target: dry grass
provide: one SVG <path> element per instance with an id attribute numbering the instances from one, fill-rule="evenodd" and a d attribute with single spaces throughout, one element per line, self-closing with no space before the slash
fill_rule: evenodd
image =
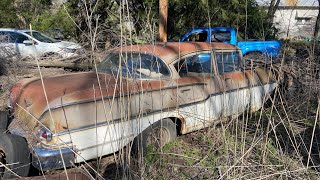
<path id="1" fill-rule="evenodd" d="M 308 59 L 299 55 L 300 50 L 291 54 L 287 54 L 284 58 L 285 63 L 283 68 L 289 83 L 276 91 L 273 101 L 256 113 L 246 113 L 230 121 L 221 124 L 217 126 L 208 128 L 178 137 L 177 140 L 166 145 L 161 152 L 151 152 L 146 156 L 144 164 L 137 164 L 133 158 L 130 162 L 110 164 L 109 168 L 120 171 L 119 173 L 107 174 L 107 177 L 120 178 L 124 179 L 137 177 L 148 179 L 319 179 L 320 162 L 319 143 L 320 133 L 318 120 L 319 96 L 320 82 L 318 78 L 318 60 L 309 55 Z M 126 156 L 120 153 L 119 156 Z"/>
<path id="2" fill-rule="evenodd" d="M 286 86 L 276 91 L 273 101 L 266 107 L 255 113 L 246 113 L 230 121 L 219 124 L 215 126 L 181 136 L 164 147 L 161 152 L 151 152 L 146 155 L 144 163 L 140 164 L 130 156 L 129 147 L 125 148 L 116 153 L 116 157 L 111 156 L 103 157 L 101 161 L 94 160 L 85 165 L 79 163 L 73 169 L 68 169 L 68 173 L 77 172 L 90 173 L 94 177 L 99 177 L 89 168 L 93 167 L 102 176 L 107 179 L 319 179 L 320 161 L 319 145 L 320 133 L 318 119 L 320 82 L 319 77 L 319 49 L 313 50 L 311 45 L 303 44 L 283 45 L 284 63 L 283 70 L 290 81 Z M 6 69 L 0 77 L 1 92 L 0 97 L 0 108 L 5 109 L 9 88 L 21 78 L 32 77 L 39 77 L 39 72 L 37 68 L 26 68 L 20 65 L 19 59 L 6 58 L 4 68 Z M 71 72 L 60 68 L 41 68 L 42 76 L 50 76 Z M 95 38 L 97 33 L 93 27 L 89 35 L 91 38 L 90 49 L 96 53 Z M 146 34 L 150 35 L 150 41 L 154 43 L 154 26 L 149 24 L 150 31 L 146 30 Z M 94 18 L 88 16 L 88 27 L 96 26 L 91 24 Z M 92 53 L 89 58 L 92 62 L 96 54 Z M 53 173 L 64 173 L 63 169 Z M 119 44 L 125 44 L 121 38 Z M 126 14 L 125 9 L 122 13 Z"/>

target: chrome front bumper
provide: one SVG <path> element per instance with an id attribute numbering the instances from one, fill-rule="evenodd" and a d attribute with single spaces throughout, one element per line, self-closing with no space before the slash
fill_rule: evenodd
<path id="1" fill-rule="evenodd" d="M 71 148 L 61 148 L 61 150 L 57 149 L 51 150 L 53 149 L 39 148 L 37 147 L 32 150 L 32 162 L 33 166 L 40 170 L 42 169 L 43 171 L 55 169 L 60 169 L 64 167 L 63 163 L 64 161 L 64 163 L 66 167 L 70 167 L 75 161 L 75 155 Z M 62 162 L 61 154 L 62 154 L 63 158 Z"/>

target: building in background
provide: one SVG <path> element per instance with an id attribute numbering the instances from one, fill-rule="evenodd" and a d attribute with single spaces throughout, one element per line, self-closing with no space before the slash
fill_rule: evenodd
<path id="1" fill-rule="evenodd" d="M 278 34 L 278 38 L 288 39 L 302 39 L 309 38 L 313 36 L 315 24 L 318 14 L 318 0 L 281 0 L 278 9 L 275 14 L 273 22 L 275 27 L 279 30 Z M 264 7 L 267 11 L 270 4 L 270 0 L 257 0 L 258 4 Z"/>
<path id="2" fill-rule="evenodd" d="M 298 6 L 279 6 L 279 7 L 275 14 L 274 19 L 274 26 L 279 30 L 278 35 L 279 38 L 290 39 L 303 39 L 308 38 L 313 36 L 314 28 L 318 13 L 318 7 L 316 6 L 302 6 L 296 5 Z"/>

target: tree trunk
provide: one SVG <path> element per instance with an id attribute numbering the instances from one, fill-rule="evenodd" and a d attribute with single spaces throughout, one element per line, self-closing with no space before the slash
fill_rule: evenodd
<path id="1" fill-rule="evenodd" d="M 18 17 L 19 21 L 19 28 L 22 29 L 28 29 L 27 25 L 28 27 L 28 25 L 26 21 L 25 17 L 22 16 L 20 12 L 19 5 L 17 1 L 14 1 L 14 6 L 16 10 L 16 16 Z"/>
<path id="2" fill-rule="evenodd" d="M 319 33 L 320 19 L 320 0 L 318 0 L 319 5 L 318 6 L 318 14 L 314 30 L 314 41 L 318 41 L 317 40 Z"/>
<path id="3" fill-rule="evenodd" d="M 160 41 L 163 42 L 167 42 L 167 26 L 168 10 L 168 0 L 159 0 L 159 22 L 159 33 Z"/>
<path id="4" fill-rule="evenodd" d="M 268 9 L 267 18 L 268 26 L 271 27 L 273 23 L 274 15 L 276 11 L 278 8 L 280 1 L 281 0 L 271 0 L 270 5 Z"/>

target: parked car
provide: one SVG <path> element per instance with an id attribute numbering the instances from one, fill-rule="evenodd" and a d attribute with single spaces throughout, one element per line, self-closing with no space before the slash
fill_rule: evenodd
<path id="1" fill-rule="evenodd" d="M 23 58 L 31 57 L 32 58 L 36 58 L 52 56 L 60 57 L 65 58 L 73 57 L 79 55 L 83 50 L 79 44 L 73 42 L 65 41 L 60 41 L 49 37 L 37 31 L 25 30 L 14 29 L 0 28 L 0 47 L 5 47 L 8 49 L 10 49 Z"/>
<path id="2" fill-rule="evenodd" d="M 73 163 L 78 163 L 116 152 L 131 142 L 134 151 L 145 153 L 148 146 L 152 145 L 158 148 L 176 138 L 177 134 L 184 134 L 207 127 L 222 120 L 237 116 L 246 110 L 253 111 L 260 109 L 265 101 L 277 86 L 274 75 L 267 69 L 257 68 L 249 70 L 243 69 L 241 50 L 234 45 L 219 43 L 208 43 L 204 42 L 186 43 L 171 42 L 153 45 L 149 44 L 128 46 L 115 49 L 108 52 L 105 59 L 98 65 L 96 72 L 84 72 L 43 78 L 43 82 L 38 78 L 20 80 L 10 91 L 9 112 L 9 119 L 2 117 L 0 123 L 4 133 L 0 138 L 0 156 L 13 158 L 7 159 L 7 163 L 20 162 L 23 166 L 16 164 L 7 165 L 16 173 L 25 176 L 30 162 L 38 169 L 46 170 L 62 168 L 63 164 L 68 167 Z M 9 176 L 10 172 L 5 170 L 4 175 Z M 30 151 L 31 159 L 27 155 Z"/>
<path id="3" fill-rule="evenodd" d="M 183 36 L 180 40 L 180 42 L 190 41 L 205 42 L 222 42 L 228 44 L 237 45 L 241 50 L 243 55 L 246 56 L 255 55 L 260 54 L 265 54 L 269 56 L 275 57 L 278 55 L 281 45 L 280 41 L 261 41 L 257 40 L 243 41 L 237 41 L 237 35 L 235 29 L 231 28 L 221 27 L 216 27 L 212 28 L 206 27 L 202 27 L 204 28 L 195 28 L 191 30 Z"/>

